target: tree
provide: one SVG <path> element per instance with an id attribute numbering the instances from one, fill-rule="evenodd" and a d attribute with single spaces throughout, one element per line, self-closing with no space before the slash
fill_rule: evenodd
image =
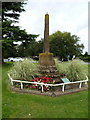
<path id="1" fill-rule="evenodd" d="M 26 34 L 26 35 L 22 37 L 24 38 L 20 40 L 22 41 L 21 45 L 20 45 L 17 47 L 18 53 L 21 57 L 26 57 L 33 56 L 36 50 L 35 45 L 36 47 L 37 42 L 36 41 L 36 37 L 37 39 L 38 35 L 30 34 Z"/>
<path id="2" fill-rule="evenodd" d="M 88 56 L 88 52 L 85 52 L 84 56 Z"/>
<path id="3" fill-rule="evenodd" d="M 27 3 L 21 2 L 7 2 L 9 3 L 5 2 L 2 2 L 2 22 L 10 20 L 12 21 L 15 22 L 19 22 L 16 20 L 18 20 L 21 12 L 25 11 L 23 7 L 25 6 L 23 5 Z M 12 17 L 12 20 L 11 19 Z"/>
<path id="4" fill-rule="evenodd" d="M 24 30 L 20 30 L 20 27 L 19 26 L 15 26 L 14 24 L 16 21 L 17 23 L 21 12 L 26 11 L 23 9 L 23 5 L 26 3 L 22 2 L 9 2 L 11 3 L 6 4 L 8 3 L 3 3 L 2 8 L 3 8 L 2 13 L 2 39 L 3 37 L 2 42 L 2 46 L 3 58 L 6 57 L 6 58 L 12 56 L 12 57 L 21 56 L 23 57 L 30 56 L 30 52 L 32 51 L 29 51 L 29 47 L 30 49 L 32 45 L 32 49 L 36 44 L 36 37 L 37 39 L 38 35 L 29 34 Z M 20 41 L 21 43 L 21 45 L 18 45 L 14 43 L 17 42 Z M 34 44 L 35 42 L 35 45 Z"/>
<path id="5" fill-rule="evenodd" d="M 68 32 L 64 32 L 58 31 L 56 32 L 49 36 L 51 37 L 49 37 L 50 43 L 50 50 L 53 54 L 54 53 L 55 56 L 60 57 L 61 60 L 64 59 L 66 60 L 69 56 L 71 59 L 73 55 L 79 56 L 81 54 L 84 47 L 84 46 L 82 43 L 81 45 L 77 42 L 81 41 L 78 39 L 80 38 L 75 35 L 70 35 L 72 34 Z"/>
<path id="6" fill-rule="evenodd" d="M 7 2 L 2 2 L 2 51 L 3 55 L 2 53 L 2 58 L 7 57 L 10 55 L 15 55 L 16 51 L 14 41 L 18 41 L 18 34 L 20 30 L 21 29 L 17 26 L 14 26 L 14 24 L 16 21 L 17 23 L 21 12 L 26 11 L 23 9 L 23 5 L 26 3 L 22 2 L 9 2 L 7 5 Z"/>

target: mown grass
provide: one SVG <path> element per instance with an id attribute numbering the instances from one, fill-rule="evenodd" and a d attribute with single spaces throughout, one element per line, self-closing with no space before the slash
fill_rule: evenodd
<path id="1" fill-rule="evenodd" d="M 2 117 L 2 68 L 1 70 L 2 66 L 0 63 L 0 120 Z"/>
<path id="2" fill-rule="evenodd" d="M 9 84 L 8 79 L 7 72 L 10 68 L 13 65 L 11 64 L 4 64 L 3 66 L 2 73 L 3 71 L 2 78 L 2 88 L 3 86 L 2 94 L 3 98 L 2 105 L 2 117 L 5 118 L 88 118 L 88 91 L 83 91 L 81 92 L 68 95 L 61 96 L 57 97 L 42 96 L 39 95 L 23 94 L 12 92 L 9 88 Z M 89 68 L 90 70 L 90 65 Z"/>

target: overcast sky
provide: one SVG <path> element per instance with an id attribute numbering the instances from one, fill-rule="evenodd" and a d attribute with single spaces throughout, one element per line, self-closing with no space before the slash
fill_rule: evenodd
<path id="1" fill-rule="evenodd" d="M 51 34 L 59 30 L 63 32 L 71 32 L 72 35 L 78 35 L 76 36 L 80 37 L 80 43 L 83 43 L 85 47 L 84 52 L 87 51 L 88 51 L 88 0 L 28 0 L 27 3 L 24 8 L 25 8 L 26 12 L 21 13 L 21 14 L 19 22 L 19 26 L 23 29 L 27 29 L 25 30 L 30 34 L 40 34 L 39 38 L 36 40 L 39 40 L 44 37 L 44 16 L 48 11 L 50 22 L 49 20 L 50 24 L 49 28 L 50 33 L 48 34 Z"/>

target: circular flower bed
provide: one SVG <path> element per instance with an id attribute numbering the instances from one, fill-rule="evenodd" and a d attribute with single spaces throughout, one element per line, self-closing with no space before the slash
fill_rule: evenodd
<path id="1" fill-rule="evenodd" d="M 33 82 L 33 83 L 23 83 L 23 88 L 30 89 L 34 90 L 37 89 L 37 90 L 41 90 L 42 89 L 42 85 L 39 84 L 36 84 L 36 81 L 37 83 L 43 83 L 43 89 L 44 91 L 49 91 L 49 90 L 52 90 L 53 88 L 52 86 L 47 86 L 47 85 L 44 85 L 44 84 L 55 84 L 56 83 L 56 80 L 50 77 L 46 77 L 47 76 L 37 77 L 37 78 L 35 78 L 29 82 Z M 14 82 L 14 86 L 20 88 L 20 83 L 17 82 Z M 34 83 L 35 82 L 35 83 Z"/>
<path id="2" fill-rule="evenodd" d="M 48 84 L 51 83 L 55 83 L 55 79 L 54 81 L 53 79 L 49 77 L 43 76 L 44 77 L 39 77 L 35 78 L 32 80 L 30 81 L 32 82 L 36 82 Z M 26 85 L 23 87 L 28 88 L 29 88 L 41 90 L 41 88 L 42 90 L 41 85 L 33 84 L 29 84 L 31 85 Z M 47 91 L 51 89 L 51 87 L 49 86 L 44 85 L 43 88 L 44 91 Z"/>

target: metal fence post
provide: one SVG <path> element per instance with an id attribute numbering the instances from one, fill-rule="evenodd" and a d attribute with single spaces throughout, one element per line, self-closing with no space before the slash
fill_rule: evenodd
<path id="1" fill-rule="evenodd" d="M 43 91 L 43 84 L 42 86 L 42 93 Z"/>
<path id="2" fill-rule="evenodd" d="M 13 82 L 11 78 L 11 84 L 13 87 Z"/>
<path id="3" fill-rule="evenodd" d="M 88 86 L 88 84 L 86 80 L 85 85 L 87 88 Z"/>
<path id="4" fill-rule="evenodd" d="M 23 83 L 21 81 L 21 89 L 23 89 Z"/>
<path id="5" fill-rule="evenodd" d="M 81 88 L 82 82 L 80 82 L 79 88 Z"/>
<path id="6" fill-rule="evenodd" d="M 87 86 L 87 81 L 85 83 Z"/>
<path id="7" fill-rule="evenodd" d="M 65 88 L 64 90 L 65 86 L 63 83 L 62 89 L 63 93 L 65 90 Z"/>

